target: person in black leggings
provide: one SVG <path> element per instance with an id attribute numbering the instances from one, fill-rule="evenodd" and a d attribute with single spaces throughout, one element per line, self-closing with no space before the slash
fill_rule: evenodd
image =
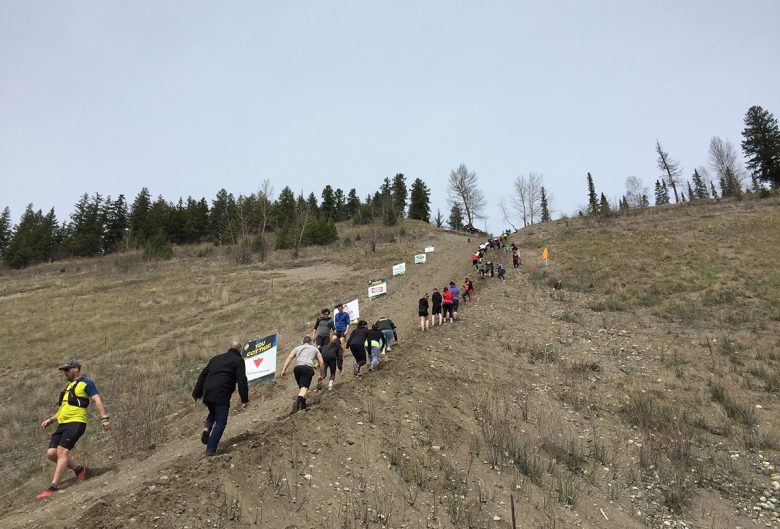
<path id="1" fill-rule="evenodd" d="M 343 361 L 343 351 L 340 339 L 339 337 L 334 335 L 330 340 L 330 342 L 324 345 L 322 349 L 322 355 L 324 362 L 324 373 L 329 376 L 328 390 L 332 390 L 335 383 L 336 371 L 337 367 L 340 372 Z"/>
<path id="2" fill-rule="evenodd" d="M 366 364 L 366 354 L 365 344 L 368 338 L 369 329 L 365 320 L 360 320 L 356 329 L 352 331 L 347 341 L 347 345 L 349 348 L 355 359 L 355 363 L 353 367 L 353 373 L 356 378 L 360 378 L 360 368 Z"/>

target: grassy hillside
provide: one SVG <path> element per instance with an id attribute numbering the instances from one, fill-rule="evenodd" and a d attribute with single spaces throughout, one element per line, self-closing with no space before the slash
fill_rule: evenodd
<path id="1" fill-rule="evenodd" d="M 409 226 L 370 253 L 365 232 L 352 234 L 349 246 L 308 251 L 295 268 L 282 253 L 265 266 L 238 267 L 227 256 L 185 257 L 120 273 L 110 260 L 71 263 L 64 272 L 50 266 L 2 278 L 1 316 L 14 319 L 4 338 L 15 347 L 4 351 L 8 360 L 25 351 L 31 364 L 5 371 L 16 386 L 2 390 L 6 424 L 17 425 L 4 446 L 32 473 L 26 477 L 6 467 L 17 488 L 0 527 L 157 527 L 445 527 L 509 528 L 513 501 L 519 527 L 697 527 L 728 528 L 778 525 L 780 438 L 780 318 L 777 265 L 780 210 L 777 198 L 655 208 L 614 219 L 569 219 L 524 229 L 514 237 L 524 257 L 522 268 L 512 271 L 510 255 L 493 252 L 489 257 L 510 267 L 506 281 L 476 280 L 477 301 L 462 308 L 460 322 L 423 333 L 416 329 L 416 301 L 420 293 L 472 272 L 467 261 L 473 246 L 462 237 Z M 294 390 L 289 379 L 252 387 L 250 410 L 230 418 L 222 456 L 203 460 L 197 434 L 202 409 L 185 406 L 196 369 L 234 333 L 258 335 L 268 329 L 281 330 L 287 351 L 323 306 L 354 292 L 363 300 L 364 280 L 429 244 L 437 246 L 430 263 L 392 282 L 389 296 L 363 305 L 372 319 L 388 313 L 401 327 L 401 342 L 361 384 L 342 376 L 335 391 L 312 396 L 312 411 L 286 416 Z M 29 416 L 38 417 L 59 385 L 50 366 L 70 351 L 25 347 L 29 340 L 56 335 L 94 368 L 119 424 L 110 434 L 90 432 L 78 452 L 96 469 L 96 476 L 41 505 L 28 499 L 52 469 L 40 470 L 45 439 Z M 13 398 L 17 390 L 35 396 L 27 410 Z M 541 248 L 550 249 L 549 266 L 540 263 Z M 101 345 L 116 334 L 117 344 Z M 559 279 L 564 290 L 550 288 Z"/>

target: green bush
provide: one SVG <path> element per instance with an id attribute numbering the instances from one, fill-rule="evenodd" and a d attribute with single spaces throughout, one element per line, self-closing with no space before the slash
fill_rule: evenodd
<path id="1" fill-rule="evenodd" d="M 169 260 L 173 255 L 173 248 L 171 243 L 167 236 L 161 231 L 156 234 L 144 242 L 144 250 L 143 255 L 145 260 Z"/>

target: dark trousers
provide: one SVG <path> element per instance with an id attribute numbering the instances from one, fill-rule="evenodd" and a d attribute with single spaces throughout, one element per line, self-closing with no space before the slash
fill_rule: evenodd
<path id="1" fill-rule="evenodd" d="M 211 453 L 216 452 L 218 444 L 224 432 L 227 423 L 229 410 L 229 404 L 219 404 L 204 402 L 207 407 L 209 412 L 205 421 L 205 427 L 211 430 L 206 449 L 206 451 Z"/>

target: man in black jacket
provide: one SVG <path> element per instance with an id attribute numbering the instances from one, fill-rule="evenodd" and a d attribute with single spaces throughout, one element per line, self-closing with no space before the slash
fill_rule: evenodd
<path id="1" fill-rule="evenodd" d="M 237 339 L 231 342 L 229 350 L 222 354 L 214 356 L 200 374 L 192 394 L 193 403 L 202 398 L 209 411 L 201 437 L 202 443 L 206 445 L 206 456 L 216 455 L 217 447 L 227 423 L 231 397 L 237 384 L 243 408 L 248 402 L 248 385 L 245 368 L 245 362 L 240 353 L 241 345 Z"/>

